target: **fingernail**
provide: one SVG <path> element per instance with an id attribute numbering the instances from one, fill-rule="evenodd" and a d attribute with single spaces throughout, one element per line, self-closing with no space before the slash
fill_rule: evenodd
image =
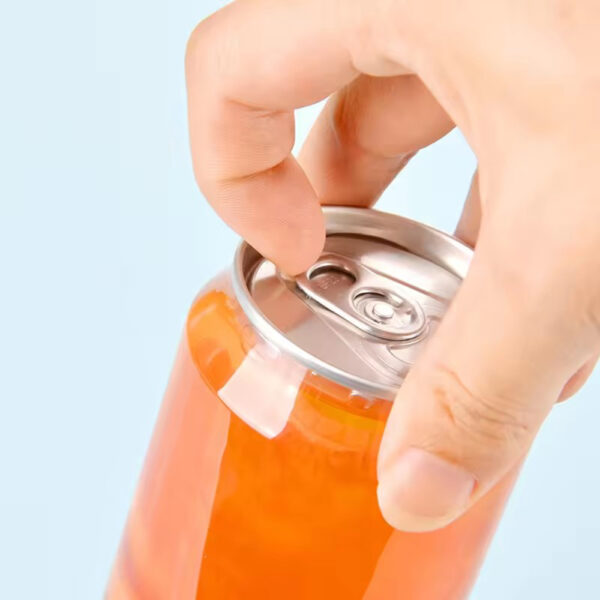
<path id="1" fill-rule="evenodd" d="M 475 478 L 466 470 L 424 450 L 410 447 L 396 460 L 391 460 L 382 473 L 378 488 L 379 503 L 385 519 L 395 528 L 406 531 L 426 531 L 443 527 L 462 514 L 468 505 L 471 494 L 475 485 Z"/>

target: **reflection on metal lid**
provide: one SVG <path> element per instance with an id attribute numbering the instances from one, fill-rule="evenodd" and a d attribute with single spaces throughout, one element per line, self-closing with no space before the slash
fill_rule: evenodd
<path id="1" fill-rule="evenodd" d="M 293 280 L 285 277 L 268 261 L 243 242 L 236 253 L 233 280 L 237 298 L 252 323 L 263 337 L 310 369 L 361 393 L 392 399 L 418 354 L 443 315 L 466 273 L 472 253 L 468 247 L 450 236 L 414 221 L 368 209 L 329 207 L 324 209 L 327 226 L 327 237 L 324 251 L 318 261 L 304 274 Z"/>

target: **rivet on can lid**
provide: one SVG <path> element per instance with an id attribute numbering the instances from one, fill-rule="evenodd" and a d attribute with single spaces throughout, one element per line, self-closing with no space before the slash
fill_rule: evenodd
<path id="1" fill-rule="evenodd" d="M 394 307 L 388 303 L 384 301 L 375 301 L 372 305 L 372 311 L 375 317 L 383 321 L 386 321 L 390 319 L 394 316 Z"/>

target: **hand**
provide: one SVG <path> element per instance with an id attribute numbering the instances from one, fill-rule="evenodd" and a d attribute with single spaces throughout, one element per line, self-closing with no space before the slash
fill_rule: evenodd
<path id="1" fill-rule="evenodd" d="M 219 214 L 251 244 L 289 273 L 301 272 L 318 257 L 324 242 L 324 224 L 319 204 L 371 205 L 414 153 L 458 125 L 478 156 L 479 168 L 457 232 L 476 249 L 470 272 L 438 331 L 399 392 L 382 443 L 379 460 L 379 500 L 385 519 L 401 530 L 430 530 L 446 525 L 461 514 L 522 459 L 554 402 L 575 392 L 591 372 L 600 348 L 600 186 L 597 175 L 600 152 L 600 5 L 594 0 L 550 2 L 543 0 L 452 3 L 435 0 L 240 0 L 201 22 L 190 39 L 186 61 L 189 96 L 189 118 L 194 170 L 199 186 Z M 291 154 L 294 138 L 293 109 L 331 96 L 297 161 Z"/>

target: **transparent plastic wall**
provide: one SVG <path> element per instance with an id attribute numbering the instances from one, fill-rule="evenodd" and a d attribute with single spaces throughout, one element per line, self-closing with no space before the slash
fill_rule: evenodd
<path id="1" fill-rule="evenodd" d="M 106 593 L 107 599 L 248 600 L 253 599 L 322 600 L 454 600 L 467 598 L 515 477 L 512 473 L 457 522 L 441 530 L 422 534 L 397 532 L 381 518 L 376 499 L 376 458 L 391 401 L 365 397 L 307 370 L 260 338 L 246 319 L 234 297 L 228 275 L 220 275 L 201 292 L 192 307 Z"/>

